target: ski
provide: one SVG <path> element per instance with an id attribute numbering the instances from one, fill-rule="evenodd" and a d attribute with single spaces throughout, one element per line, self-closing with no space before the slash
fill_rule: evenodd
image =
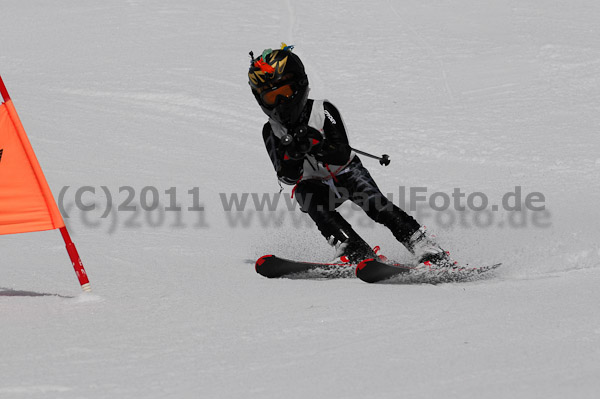
<path id="1" fill-rule="evenodd" d="M 493 270 L 499 267 L 502 263 L 498 263 L 487 266 L 477 267 L 436 267 L 402 265 L 398 264 L 392 265 L 373 259 L 367 259 L 360 263 L 356 269 L 356 276 L 363 281 L 370 283 L 385 282 L 412 283 L 437 283 L 461 281 L 467 281 L 473 279 L 482 274 Z"/>
<path id="2" fill-rule="evenodd" d="M 476 279 L 481 275 L 499 267 L 501 263 L 480 267 L 428 267 L 423 265 L 417 266 L 409 264 L 393 263 L 385 263 L 381 260 L 369 259 L 363 261 L 357 265 L 349 263 L 326 263 L 299 261 L 282 258 L 274 255 L 264 255 L 255 262 L 255 269 L 258 274 L 268 278 L 350 278 L 355 276 L 368 283 L 397 283 L 416 284 L 421 283 L 436 284 L 440 283 L 468 281 Z"/>
<path id="3" fill-rule="evenodd" d="M 409 273 L 416 268 L 410 265 L 398 264 L 390 264 L 374 259 L 366 259 L 357 266 L 356 271 L 356 276 L 363 281 L 370 283 L 372 283 L 385 280 L 395 276 Z"/>
<path id="4" fill-rule="evenodd" d="M 265 255 L 258 259 L 255 264 L 255 269 L 257 273 L 268 278 L 293 277 L 332 278 L 340 278 L 353 277 L 355 270 L 356 264 L 346 263 L 326 263 L 308 262 L 291 260 L 272 255 Z"/>

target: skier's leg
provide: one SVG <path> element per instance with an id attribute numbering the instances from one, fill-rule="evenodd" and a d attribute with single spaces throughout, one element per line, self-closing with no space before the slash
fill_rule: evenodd
<path id="1" fill-rule="evenodd" d="M 437 261 L 447 257 L 446 253 L 416 220 L 386 198 L 381 192 L 368 171 L 356 157 L 349 167 L 349 171 L 339 176 L 338 183 L 346 189 L 351 200 L 363 208 L 369 217 L 375 221 L 387 227 L 398 241 L 404 245 L 418 259 L 419 263 L 430 261 Z"/>
<path id="2" fill-rule="evenodd" d="M 371 219 L 386 226 L 393 234 L 399 242 L 408 247 L 412 235 L 421 227 L 415 219 L 390 201 L 383 195 L 368 171 L 356 156 L 353 161 L 348 167 L 348 171 L 342 174 L 337 177 L 338 181 L 336 185 L 342 193 L 363 209 Z"/>
<path id="3" fill-rule="evenodd" d="M 357 234 L 349 223 L 336 211 L 336 207 L 341 203 L 327 185 L 317 180 L 306 180 L 299 183 L 296 187 L 295 195 L 297 202 L 301 205 L 301 210 L 310 216 L 323 236 L 327 239 L 329 243 L 337 248 L 337 257 L 346 256 L 350 262 L 355 263 L 367 258 L 374 258 L 375 254 L 368 244 Z"/>

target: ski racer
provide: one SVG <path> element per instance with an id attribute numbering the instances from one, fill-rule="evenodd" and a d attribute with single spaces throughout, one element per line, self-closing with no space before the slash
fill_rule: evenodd
<path id="1" fill-rule="evenodd" d="M 263 127 L 262 135 L 267 151 L 280 182 L 289 185 L 295 185 L 294 195 L 302 210 L 309 215 L 328 242 L 337 249 L 336 256 L 338 261 L 356 263 L 368 258 L 376 258 L 376 254 L 336 209 L 343 201 L 350 200 L 360 206 L 372 220 L 387 227 L 398 241 L 404 245 L 416 258 L 419 264 L 445 266 L 453 265 L 448 255 L 416 220 L 385 197 L 355 152 L 350 146 L 345 126 L 339 111 L 334 105 L 326 100 L 309 99 L 309 81 L 300 58 L 292 51 L 294 47 L 283 44 L 278 50 L 267 49 L 257 58 L 250 52 L 251 62 L 248 74 L 250 88 L 261 109 L 269 118 Z"/>

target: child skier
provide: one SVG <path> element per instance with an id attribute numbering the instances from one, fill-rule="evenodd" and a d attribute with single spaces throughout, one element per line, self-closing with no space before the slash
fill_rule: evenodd
<path id="1" fill-rule="evenodd" d="M 331 245 L 337 247 L 336 258 L 354 263 L 376 256 L 372 248 L 356 233 L 352 227 L 336 210 L 341 203 L 348 199 L 361 206 L 370 218 L 388 228 L 399 242 L 414 254 L 420 264 L 433 265 L 445 267 L 452 265 L 448 255 L 414 218 L 392 203 L 382 194 L 371 176 L 350 146 L 343 121 L 337 107 L 325 100 L 308 99 L 309 82 L 300 58 L 292 52 L 293 46 L 283 46 L 278 50 L 266 50 L 256 59 L 251 51 L 251 63 L 248 74 L 250 87 L 258 103 L 269 119 L 262 130 L 265 145 L 280 182 L 295 186 L 295 197 L 303 212 L 308 213 L 321 233 Z"/>

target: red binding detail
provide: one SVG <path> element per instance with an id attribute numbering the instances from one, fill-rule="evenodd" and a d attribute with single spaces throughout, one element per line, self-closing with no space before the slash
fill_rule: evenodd
<path id="1" fill-rule="evenodd" d="M 381 246 L 375 246 L 373 249 L 374 252 L 377 256 L 379 261 L 386 262 L 388 259 L 385 255 L 381 254 L 379 254 L 381 248 L 379 247 Z"/>

